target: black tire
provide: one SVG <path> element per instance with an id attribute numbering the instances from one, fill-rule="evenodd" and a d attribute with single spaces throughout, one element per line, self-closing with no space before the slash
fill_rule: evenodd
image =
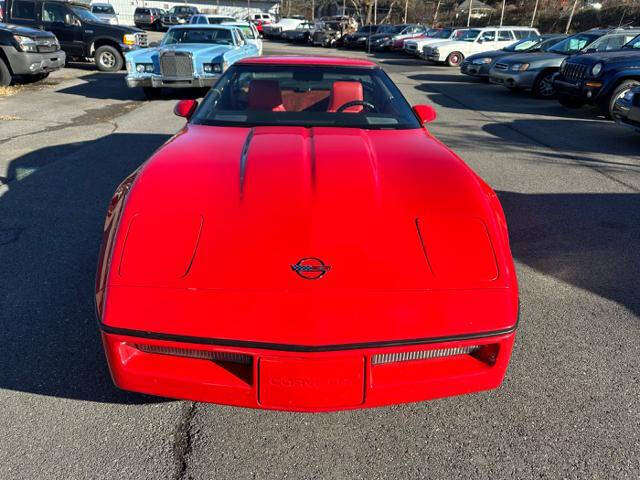
<path id="1" fill-rule="evenodd" d="M 633 80 L 625 80 L 616 87 L 613 91 L 607 102 L 602 102 L 601 109 L 605 110 L 602 107 L 606 106 L 605 115 L 609 118 L 613 118 L 613 111 L 616 101 L 621 97 L 628 91 L 637 86 L 640 85 L 640 82 Z"/>
<path id="2" fill-rule="evenodd" d="M 556 97 L 556 92 L 554 88 L 552 83 L 551 78 L 556 72 L 553 70 L 544 71 L 537 77 L 532 89 L 534 95 L 538 98 L 547 99 L 551 99 Z"/>
<path id="3" fill-rule="evenodd" d="M 452 52 L 447 58 L 445 62 L 447 66 L 452 67 L 459 67 L 462 62 L 464 59 L 464 55 L 460 52 Z"/>
<path id="4" fill-rule="evenodd" d="M 9 70 L 7 66 L 1 58 L 0 59 L 0 86 L 7 86 L 11 84 L 12 78 L 11 72 Z"/>
<path id="5" fill-rule="evenodd" d="M 581 100 L 577 98 L 563 95 L 558 96 L 558 102 L 565 107 L 573 109 L 581 108 L 585 103 Z"/>
<path id="6" fill-rule="evenodd" d="M 104 45 L 95 50 L 94 60 L 98 70 L 105 72 L 117 72 L 122 69 L 124 62 L 123 56 L 115 47 L 108 45 Z"/>
<path id="7" fill-rule="evenodd" d="M 162 89 L 160 88 L 147 87 L 143 87 L 143 91 L 145 96 L 148 100 L 156 100 L 161 98 L 162 96 Z"/>

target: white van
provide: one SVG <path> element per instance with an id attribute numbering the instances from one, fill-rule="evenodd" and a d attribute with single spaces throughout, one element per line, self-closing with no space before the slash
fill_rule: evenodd
<path id="1" fill-rule="evenodd" d="M 458 39 L 425 46 L 423 50 L 423 57 L 430 61 L 440 63 L 444 63 L 449 66 L 456 67 L 460 65 L 466 56 L 486 51 L 498 50 L 513 43 L 518 40 L 532 36 L 538 36 L 540 35 L 537 29 L 528 27 L 508 26 L 498 27 L 470 28 L 463 33 Z"/>

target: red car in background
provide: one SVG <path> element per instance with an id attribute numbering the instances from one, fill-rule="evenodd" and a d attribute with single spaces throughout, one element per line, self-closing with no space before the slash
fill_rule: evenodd
<path id="1" fill-rule="evenodd" d="M 425 31 L 413 34 L 403 35 L 402 38 L 395 39 L 390 48 L 394 51 L 404 50 L 404 41 L 419 38 L 427 38 L 431 37 L 441 29 L 432 28 Z"/>
<path id="2" fill-rule="evenodd" d="M 344 58 L 310 57 L 253 57 L 232 64 L 202 102 L 181 100 L 174 109 L 188 124 L 119 186 L 108 208 L 96 283 L 96 306 L 106 356 L 114 382 L 119 388 L 161 396 L 267 409 L 317 411 L 370 407 L 470 393 L 500 386 L 509 362 L 518 320 L 518 290 L 505 219 L 496 193 L 459 158 L 424 128 L 436 115 L 427 105 L 411 107 L 385 72 L 372 62 Z"/>

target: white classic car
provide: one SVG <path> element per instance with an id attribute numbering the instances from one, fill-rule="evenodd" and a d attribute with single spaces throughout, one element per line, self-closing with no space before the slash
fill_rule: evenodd
<path id="1" fill-rule="evenodd" d="M 503 27 L 473 28 L 465 30 L 459 38 L 431 45 L 427 45 L 423 47 L 423 57 L 432 62 L 443 63 L 452 67 L 458 67 L 467 56 L 478 53 L 487 51 L 498 50 L 513 43 L 518 40 L 532 36 L 539 36 L 538 29 L 527 27 L 519 27 L 505 26 Z"/>

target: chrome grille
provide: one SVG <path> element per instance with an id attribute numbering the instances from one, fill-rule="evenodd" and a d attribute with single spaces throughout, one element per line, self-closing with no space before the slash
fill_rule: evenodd
<path id="1" fill-rule="evenodd" d="M 407 44 L 407 50 L 412 50 L 410 51 L 417 50 L 417 44 Z"/>
<path id="2" fill-rule="evenodd" d="M 570 63 L 566 63 L 563 71 L 563 75 L 566 79 L 573 80 L 579 80 L 585 78 L 587 74 L 588 67 L 585 65 Z"/>
<path id="3" fill-rule="evenodd" d="M 141 47 L 147 47 L 148 45 L 148 35 L 145 33 L 137 33 L 136 36 L 136 44 Z"/>
<path id="4" fill-rule="evenodd" d="M 508 69 L 508 65 L 504 63 L 496 63 L 494 68 L 498 70 L 506 70 Z"/>
<path id="5" fill-rule="evenodd" d="M 193 75 L 193 66 L 191 54 L 184 52 L 166 52 L 161 55 L 160 60 L 161 72 L 163 76 L 179 78 L 186 77 L 191 78 Z"/>
<path id="6" fill-rule="evenodd" d="M 51 39 L 47 38 L 48 39 L 36 39 L 36 43 L 38 52 L 43 53 L 55 52 L 59 50 L 59 44 Z"/>

